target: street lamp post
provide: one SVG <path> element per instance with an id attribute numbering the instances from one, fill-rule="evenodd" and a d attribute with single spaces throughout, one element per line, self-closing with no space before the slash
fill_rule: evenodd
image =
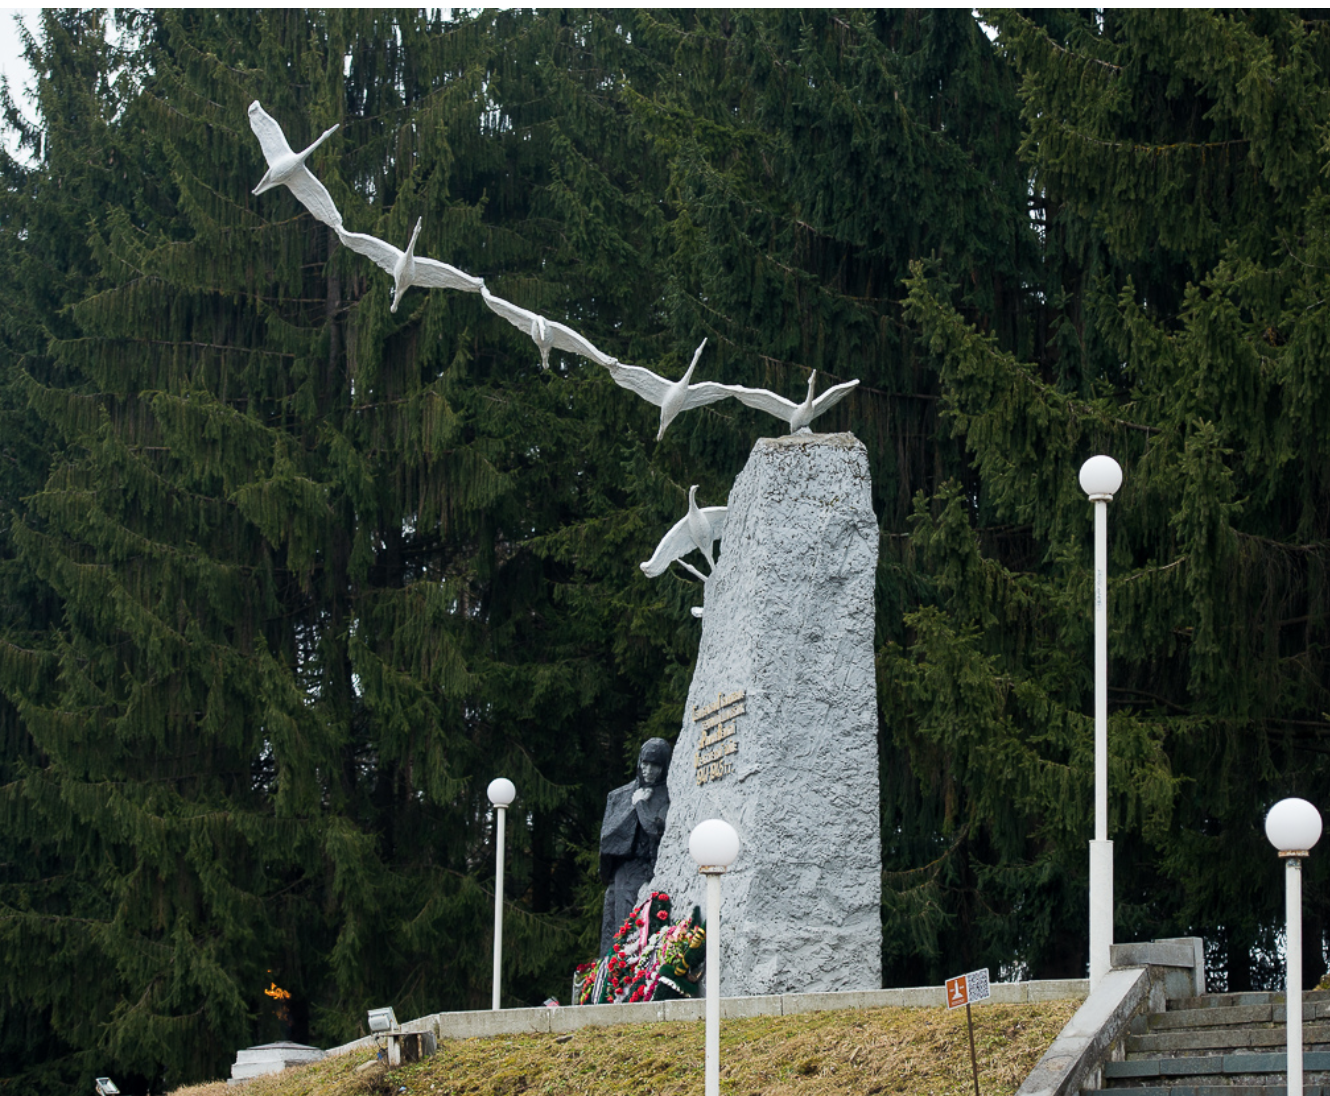
<path id="1" fill-rule="evenodd" d="M 719 944 L 720 916 L 720 878 L 732 864 L 739 851 L 739 837 L 733 827 L 722 819 L 714 818 L 701 823 L 690 833 L 689 852 L 707 879 L 705 965 L 706 988 L 705 1007 L 705 1096 L 719 1096 L 719 1031 L 721 978 Z"/>
<path id="2" fill-rule="evenodd" d="M 1087 460 L 1080 469 L 1079 482 L 1094 506 L 1095 736 L 1095 835 L 1090 844 L 1090 941 L 1089 974 L 1091 990 L 1110 970 L 1114 912 L 1113 891 L 1113 847 L 1108 838 L 1107 664 L 1107 504 L 1121 486 L 1123 475 L 1119 464 L 1111 457 L 1100 454 Z"/>
<path id="3" fill-rule="evenodd" d="M 1290 798 L 1278 802 L 1268 813 L 1265 823 L 1266 835 L 1286 864 L 1286 999 L 1287 1065 L 1286 1092 L 1290 1096 L 1303 1091 L 1302 988 L 1301 862 L 1320 838 L 1322 831 L 1322 817 L 1315 807 L 1304 799 Z"/>
<path id="4" fill-rule="evenodd" d="M 504 882 L 505 819 L 507 807 L 513 802 L 516 792 L 515 787 L 511 781 L 505 778 L 497 778 L 488 785 L 487 795 L 495 810 L 496 830 L 496 868 L 493 952 L 492 1010 L 500 1010 L 501 957 L 502 953 L 502 913 Z"/>

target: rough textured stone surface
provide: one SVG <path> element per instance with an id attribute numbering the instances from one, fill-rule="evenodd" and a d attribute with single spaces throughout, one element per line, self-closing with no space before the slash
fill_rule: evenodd
<path id="1" fill-rule="evenodd" d="M 694 904 L 705 906 L 705 886 L 686 848 L 693 826 L 710 817 L 723 817 L 738 830 L 742 849 L 722 888 L 722 997 L 878 988 L 881 984 L 879 784 L 873 637 L 878 528 L 871 506 L 868 465 L 863 445 L 850 434 L 803 434 L 759 441 L 731 491 L 721 558 L 706 588 L 699 657 L 668 777 L 671 806 L 650 889 L 670 892 L 679 916 Z"/>

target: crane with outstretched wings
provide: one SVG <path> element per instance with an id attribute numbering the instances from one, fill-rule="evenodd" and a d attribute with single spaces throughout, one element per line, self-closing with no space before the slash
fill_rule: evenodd
<path id="1" fill-rule="evenodd" d="M 306 162 L 313 151 L 337 130 L 337 125 L 332 126 L 303 151 L 297 154 L 291 148 L 279 124 L 254 100 L 248 109 L 249 124 L 259 141 L 268 169 L 252 193 L 258 195 L 279 185 L 285 185 L 315 218 L 335 229 L 341 226 L 342 218 L 326 188 L 307 168 Z"/>

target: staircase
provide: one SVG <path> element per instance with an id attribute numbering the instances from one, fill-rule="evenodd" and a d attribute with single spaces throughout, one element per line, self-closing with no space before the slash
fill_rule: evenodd
<path id="1" fill-rule="evenodd" d="M 1123 1092 L 1125 1096 L 1286 1096 L 1286 1039 L 1284 994 L 1238 993 L 1179 998 L 1169 1001 L 1165 1012 L 1147 1012 L 1132 1019 L 1124 1042 L 1125 1058 L 1103 1063 L 1102 1089 L 1085 1089 L 1085 1093 Z M 1304 1096 L 1330 1096 L 1330 991 L 1312 991 L 1303 994 Z"/>

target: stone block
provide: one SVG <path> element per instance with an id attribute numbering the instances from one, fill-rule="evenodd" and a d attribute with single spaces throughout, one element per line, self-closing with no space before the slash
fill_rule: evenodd
<path id="1" fill-rule="evenodd" d="M 664 1021 L 694 1021 L 704 1019 L 705 1001 L 701 998 L 694 999 L 679 999 L 662 1002 L 664 1009 Z M 724 1018 L 726 1001 L 722 998 L 722 1017 Z"/>
<path id="2" fill-rule="evenodd" d="M 945 987 L 940 986 L 934 987 L 911 987 L 883 990 L 877 1007 L 918 1008 L 944 1007 L 946 1003 Z"/>
<path id="3" fill-rule="evenodd" d="M 1104 1075 L 1106 1079 L 1153 1077 L 1158 1077 L 1161 1071 L 1160 1066 L 1162 1059 L 1143 1059 L 1139 1060 L 1109 1061 L 1104 1064 Z"/>
<path id="4" fill-rule="evenodd" d="M 1065 979 L 1063 980 L 1042 980 L 1025 983 L 1027 989 L 1026 1000 L 1032 1003 L 1055 1000 L 1084 999 L 1089 995 L 1089 979 Z"/>
<path id="5" fill-rule="evenodd" d="M 321 1060 L 326 1057 L 325 1052 L 318 1048 L 287 1042 L 279 1042 L 243 1049 L 237 1052 L 236 1061 L 231 1068 L 231 1081 L 236 1082 L 260 1076 L 279 1073 L 290 1066 L 301 1065 Z"/>
<path id="6" fill-rule="evenodd" d="M 442 1039 L 468 1038 L 512 1034 L 548 1034 L 550 1030 L 550 1018 L 553 1013 L 563 1011 L 543 1008 L 523 1008 L 525 1009 L 485 1010 L 436 1014 L 436 1035 Z"/>
<path id="7" fill-rule="evenodd" d="M 1178 1058 L 1169 1058 L 1157 1059 L 1159 1076 L 1196 1076 L 1225 1073 L 1226 1056 L 1212 1055 Z"/>
<path id="8" fill-rule="evenodd" d="M 549 1016 L 549 1032 L 559 1034 L 585 1027 L 613 1026 L 619 1024 L 635 1024 L 662 1020 L 666 1019 L 666 1005 L 671 1002 L 639 1002 L 641 1003 L 593 1005 L 544 1010 Z"/>
<path id="9" fill-rule="evenodd" d="M 1112 967 L 1122 967 L 1146 965 L 1157 965 L 1190 968 L 1194 967 L 1195 957 L 1193 949 L 1188 945 L 1154 942 L 1139 942 L 1112 945 L 1110 951 Z"/>
<path id="10" fill-rule="evenodd" d="M 707 818 L 723 817 L 739 831 L 739 857 L 722 881 L 722 997 L 880 988 L 880 856 L 876 681 L 873 643 L 878 534 L 864 446 L 850 434 L 798 434 L 759 440 L 730 494 L 719 562 L 707 583 L 698 660 L 667 780 L 671 804 L 650 889 L 671 893 L 677 912 L 705 905 L 704 884 L 686 848 L 692 828 Z"/>
<path id="11" fill-rule="evenodd" d="M 752 1018 L 760 1016 L 781 1015 L 783 1011 L 783 998 L 777 995 L 721 998 L 721 1020 Z M 705 1003 L 699 1000 L 699 1004 Z"/>

